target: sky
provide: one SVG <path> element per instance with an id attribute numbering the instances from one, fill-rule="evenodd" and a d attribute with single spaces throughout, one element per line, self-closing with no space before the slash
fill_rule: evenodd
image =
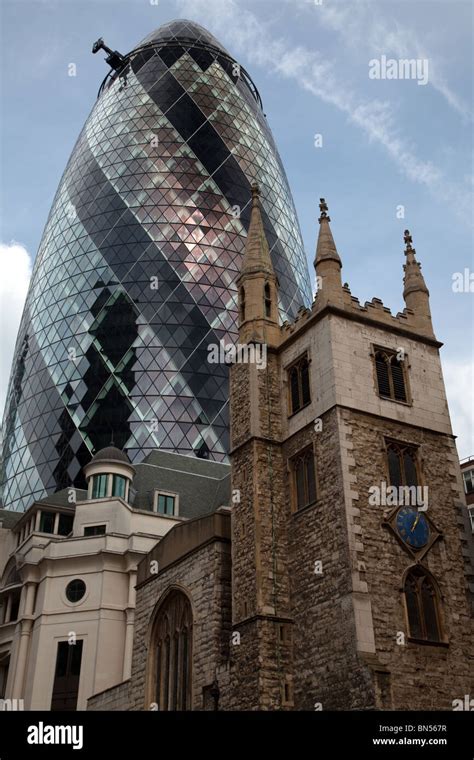
<path id="1" fill-rule="evenodd" d="M 189 18 L 210 30 L 250 74 L 258 89 L 290 182 L 312 276 L 320 196 L 328 201 L 332 230 L 343 264 L 343 279 L 362 303 L 378 296 L 395 314 L 403 309 L 403 229 L 409 228 L 430 293 L 434 329 L 443 346 L 441 353 L 450 410 L 461 458 L 474 454 L 474 364 L 473 331 L 474 276 L 473 249 L 473 5 L 470 1 L 406 0 L 349 0 L 113 0 L 1 0 L 1 148 L 0 309 L 0 406 L 3 410 L 16 334 L 32 268 L 52 200 L 76 139 L 94 103 L 100 83 L 108 70 L 103 54 L 91 55 L 92 43 L 100 36 L 111 47 L 125 54 L 156 27 L 175 18 Z M 419 68 L 408 78 L 389 76 L 404 71 L 381 67 L 384 60 L 416 59 Z M 452 283 L 462 273 L 462 290 Z M 74 63 L 76 76 L 68 76 Z"/>

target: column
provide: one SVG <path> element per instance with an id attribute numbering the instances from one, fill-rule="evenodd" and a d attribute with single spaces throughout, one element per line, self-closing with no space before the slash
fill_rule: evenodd
<path id="1" fill-rule="evenodd" d="M 129 572 L 129 590 L 128 603 L 126 611 L 126 626 L 124 651 L 123 680 L 129 679 L 131 675 L 133 644 L 134 627 L 135 617 L 135 601 L 136 591 L 135 593 L 136 577 L 137 573 L 135 569 Z"/>
<path id="2" fill-rule="evenodd" d="M 25 695 L 23 693 L 30 637 L 33 624 L 32 616 L 35 591 L 35 583 L 26 583 L 22 591 L 25 595 L 23 617 L 20 622 L 20 637 L 15 666 L 15 672 L 12 689 L 12 698 L 20 699 L 24 699 Z"/>

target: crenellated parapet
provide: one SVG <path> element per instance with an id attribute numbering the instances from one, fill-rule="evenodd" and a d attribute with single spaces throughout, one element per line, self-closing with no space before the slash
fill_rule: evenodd
<path id="1" fill-rule="evenodd" d="M 379 298 L 375 297 L 363 304 L 352 294 L 348 283 L 342 284 L 341 277 L 342 262 L 336 247 L 330 226 L 327 202 L 322 198 L 320 203 L 319 232 L 315 261 L 316 276 L 318 287 L 310 309 L 301 306 L 296 318 L 292 323 L 286 322 L 281 326 L 281 340 L 285 341 L 287 337 L 307 328 L 308 324 L 329 312 L 337 313 L 350 319 L 369 322 L 392 331 L 410 335 L 423 341 L 440 346 L 433 332 L 429 304 L 429 292 L 421 272 L 421 265 L 416 260 L 411 235 L 407 229 L 404 233 L 406 263 L 404 265 L 404 286 L 403 295 L 406 307 L 395 315 Z"/>

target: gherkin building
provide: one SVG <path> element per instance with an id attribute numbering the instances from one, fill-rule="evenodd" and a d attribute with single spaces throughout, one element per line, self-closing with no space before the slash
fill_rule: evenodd
<path id="1" fill-rule="evenodd" d="M 299 227 L 286 176 L 262 108 L 261 98 L 249 75 L 209 32 L 191 21 L 173 21 L 148 36 L 127 55 L 112 51 L 99 40 L 93 51 L 105 50 L 110 68 L 60 181 L 41 241 L 17 339 L 3 423 L 2 483 L 4 507 L 25 510 L 33 500 L 69 486 L 83 487 L 82 468 L 94 452 L 112 442 L 126 450 L 132 462 L 141 460 L 154 448 L 225 461 L 228 450 L 228 366 L 210 364 L 208 346 L 236 342 L 237 297 L 236 284 L 250 217 L 252 181 L 260 184 L 264 225 L 280 287 L 281 319 L 294 317 L 299 307 L 311 302 L 310 282 Z"/>

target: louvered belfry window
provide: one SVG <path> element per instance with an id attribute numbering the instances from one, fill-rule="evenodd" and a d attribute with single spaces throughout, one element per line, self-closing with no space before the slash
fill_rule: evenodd
<path id="1" fill-rule="evenodd" d="M 396 352 L 385 349 L 376 349 L 374 354 L 378 391 L 381 397 L 388 398 L 396 401 L 407 402 L 407 396 L 406 379 L 404 365 L 404 360 L 398 359 Z"/>

